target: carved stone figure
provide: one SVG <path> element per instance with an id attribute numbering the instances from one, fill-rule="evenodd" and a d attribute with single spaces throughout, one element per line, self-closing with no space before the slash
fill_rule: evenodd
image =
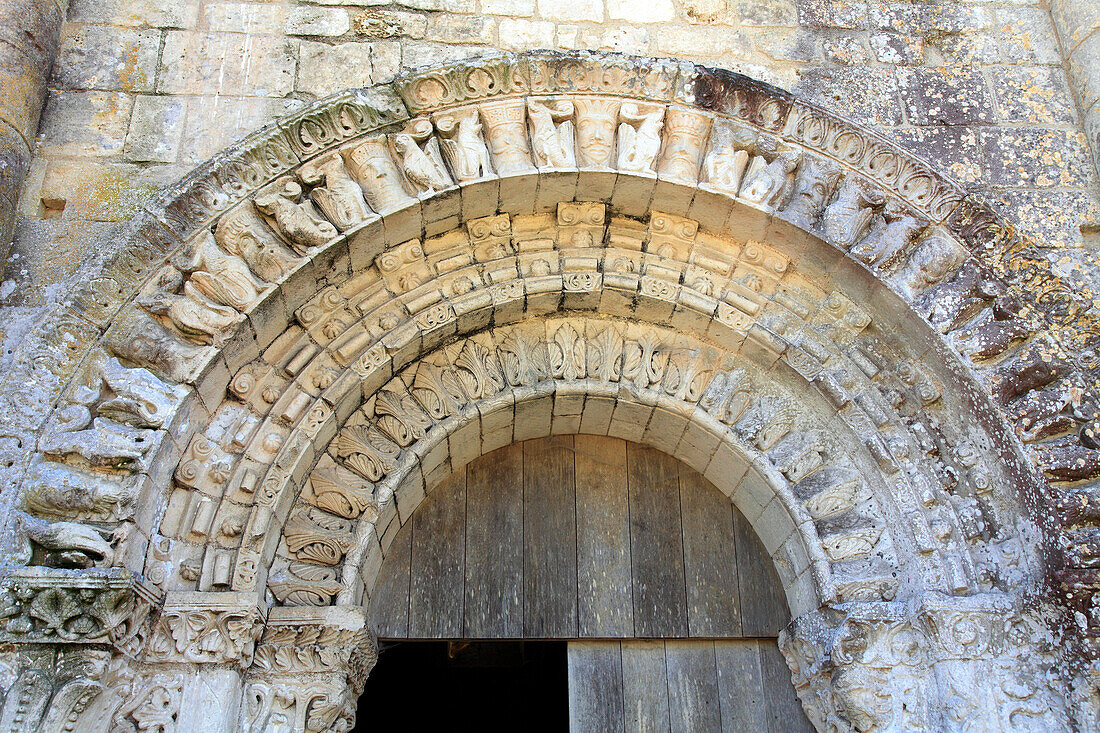
<path id="1" fill-rule="evenodd" d="M 174 261 L 177 268 L 188 274 L 188 281 L 206 298 L 218 304 L 232 308 L 243 313 L 255 303 L 265 286 L 256 280 L 246 263 L 239 257 L 225 253 L 216 243 L 211 232 L 203 232 L 189 243 L 183 252 Z"/>
<path id="2" fill-rule="evenodd" d="M 526 103 L 521 99 L 483 103 L 479 109 L 485 125 L 488 144 L 497 173 L 503 176 L 534 172 L 528 141 L 528 134 L 526 120 Z"/>
<path id="3" fill-rule="evenodd" d="M 666 125 L 665 142 L 658 171 L 662 178 L 690 185 L 695 184 L 698 180 L 700 164 L 705 148 L 706 141 L 712 122 L 711 118 L 694 110 L 675 106 L 670 106 L 666 114 Z"/>
<path id="4" fill-rule="evenodd" d="M 138 304 L 147 311 L 168 320 L 184 338 L 198 344 L 221 343 L 224 331 L 240 320 L 240 314 L 235 310 L 215 303 L 206 298 L 192 282 L 183 282 L 182 272 L 170 266 L 163 269 L 157 281 L 158 290 L 137 300 Z M 179 293 L 181 283 L 183 293 Z"/>
<path id="5" fill-rule="evenodd" d="M 320 247 L 338 235 L 336 227 L 318 214 L 309 200 L 298 201 L 302 194 L 301 186 L 289 176 L 276 181 L 270 190 L 257 196 L 254 203 L 257 209 L 274 220 L 280 232 L 301 255 L 311 247 Z"/>
<path id="6" fill-rule="evenodd" d="M 663 126 L 664 108 L 645 109 L 633 104 L 625 104 L 620 107 L 619 113 L 617 166 L 619 170 L 647 174 L 655 173 L 654 166 L 661 149 L 661 131 Z"/>
<path id="7" fill-rule="evenodd" d="M 802 159 L 801 150 L 793 149 L 780 154 L 753 178 L 747 178 L 740 195 L 744 200 L 772 209 L 782 208 L 789 200 L 794 190 L 796 171 Z"/>
<path id="8" fill-rule="evenodd" d="M 341 155 L 336 151 L 308 163 L 300 169 L 298 173 L 303 182 L 313 187 L 309 195 L 327 219 L 341 231 L 347 231 L 374 215 L 367 204 L 361 187 L 348 173 Z"/>
<path id="9" fill-rule="evenodd" d="M 957 329 L 974 317 L 1003 291 L 998 282 L 988 277 L 973 260 L 967 260 L 952 280 L 931 287 L 913 302 L 915 310 L 923 315 L 942 333 L 948 333 Z"/>
<path id="10" fill-rule="evenodd" d="M 359 183 L 371 208 L 384 215 L 409 204 L 413 201 L 402 185 L 402 175 L 388 152 L 388 147 L 384 136 L 372 136 L 343 152 L 348 169 L 352 175 Z"/>
<path id="11" fill-rule="evenodd" d="M 736 197 L 748 172 L 749 179 L 765 166 L 767 162 L 763 156 L 763 152 L 773 156 L 777 154 L 774 138 L 762 137 L 744 128 L 736 128 L 725 122 L 721 121 L 715 123 L 711 138 L 709 149 L 703 161 L 703 180 L 705 187 Z"/>
<path id="12" fill-rule="evenodd" d="M 901 258 L 928 225 L 928 221 L 914 215 L 907 207 L 894 199 L 889 199 L 882 212 L 884 225 L 877 226 L 860 241 L 851 246 L 849 251 L 852 256 L 868 265 L 877 265 L 880 270 L 892 268 L 900 262 Z"/>
<path id="13" fill-rule="evenodd" d="M 826 202 L 835 189 L 842 172 L 839 166 L 820 158 L 809 158 L 801 165 L 790 202 L 784 210 L 788 219 L 808 229 L 814 226 L 820 216 Z"/>
<path id="14" fill-rule="evenodd" d="M 442 138 L 441 145 L 457 181 L 463 183 L 491 176 L 493 172 L 489 152 L 482 135 L 482 126 L 476 111 L 467 111 L 456 115 L 449 114 L 437 116 L 435 122 L 436 128 Z"/>
<path id="15" fill-rule="evenodd" d="M 293 269 L 298 259 L 280 240 L 261 217 L 249 206 L 241 206 L 221 218 L 215 229 L 215 239 L 223 250 L 242 259 L 256 276 L 265 282 L 271 283 L 279 281 Z"/>
<path id="16" fill-rule="evenodd" d="M 531 141 L 536 164 L 545 168 L 568 168 L 576 165 L 573 118 L 575 111 L 575 105 L 567 100 L 556 100 L 550 103 L 533 100 L 528 100 L 528 114 L 531 127 Z"/>
<path id="17" fill-rule="evenodd" d="M 845 250 L 850 249 L 865 236 L 870 226 L 876 210 L 884 204 L 885 198 L 882 193 L 869 187 L 859 177 L 850 175 L 844 180 L 836 200 L 828 206 L 822 219 L 822 227 L 829 241 Z"/>
<path id="18" fill-rule="evenodd" d="M 70 522 L 47 522 L 20 514 L 20 526 L 29 544 L 30 564 L 67 568 L 85 568 L 110 565 L 114 554 L 110 545 L 97 530 L 87 525 Z"/>
<path id="19" fill-rule="evenodd" d="M 899 278 L 899 285 L 910 300 L 915 299 L 919 294 L 943 281 L 955 263 L 956 256 L 952 246 L 946 239 L 939 237 L 930 237 L 919 244 L 910 259 L 903 274 Z"/>
<path id="20" fill-rule="evenodd" d="M 577 124 L 576 135 L 581 167 L 603 169 L 611 168 L 615 140 L 616 124 L 620 102 L 614 99 L 581 97 L 574 101 L 577 112 Z"/>

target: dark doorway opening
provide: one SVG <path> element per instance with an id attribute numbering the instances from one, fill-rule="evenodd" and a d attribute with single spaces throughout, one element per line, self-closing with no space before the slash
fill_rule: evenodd
<path id="1" fill-rule="evenodd" d="M 567 647 L 565 642 L 533 641 L 407 641 L 391 642 L 381 641 L 379 662 L 371 673 L 360 701 L 356 731 L 399 730 L 415 733 L 453 729 L 457 721 L 464 721 L 484 733 L 524 731 L 566 731 L 568 727 Z"/>

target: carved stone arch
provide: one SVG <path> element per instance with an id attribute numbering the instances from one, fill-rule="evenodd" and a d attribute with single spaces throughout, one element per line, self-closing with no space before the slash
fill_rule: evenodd
<path id="1" fill-rule="evenodd" d="M 1094 482 L 1100 475 L 1095 389 L 1087 357 L 1095 330 L 1072 286 L 1054 273 L 1039 248 L 919 158 L 796 97 L 737 75 L 676 62 L 590 54 L 530 54 L 467 61 L 327 98 L 247 138 L 156 198 L 22 347 L 0 389 L 11 530 L 4 538 L 18 566 L 5 573 L 6 641 L 30 645 L 109 644 L 117 659 L 86 674 L 112 691 L 75 714 L 88 725 L 188 726 L 205 704 L 249 730 L 346 727 L 374 649 L 356 606 L 370 589 L 391 527 L 409 515 L 426 485 L 484 449 L 559 429 L 627 435 L 675 454 L 729 492 L 772 551 L 795 617 L 782 644 L 809 717 L 823 730 L 1065 729 L 1072 713 L 1067 690 L 1092 658 L 1097 612 Z"/>

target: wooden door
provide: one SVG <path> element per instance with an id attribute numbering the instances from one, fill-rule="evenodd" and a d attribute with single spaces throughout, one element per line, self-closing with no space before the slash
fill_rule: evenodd
<path id="1" fill-rule="evenodd" d="M 396 639 L 461 638 L 717 638 L 774 637 L 790 618 L 773 564 L 747 522 L 726 497 L 698 473 L 661 452 L 617 439 L 579 435 L 524 441 L 484 455 L 434 488 L 392 540 L 370 599 L 371 622 L 380 637 Z"/>
<path id="2" fill-rule="evenodd" d="M 812 727 L 794 693 L 788 670 L 773 639 L 741 639 L 737 640 L 577 641 L 568 644 L 570 733 L 812 733 Z"/>

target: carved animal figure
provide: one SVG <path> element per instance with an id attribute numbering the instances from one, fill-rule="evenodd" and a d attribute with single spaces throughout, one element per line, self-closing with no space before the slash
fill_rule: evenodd
<path id="1" fill-rule="evenodd" d="M 769 164 L 747 183 L 740 196 L 750 202 L 774 209 L 782 208 L 790 199 L 795 185 L 795 173 L 802 159 L 801 150 L 790 150 L 779 155 Z"/>
<path id="2" fill-rule="evenodd" d="M 240 315 L 232 309 L 216 305 L 205 300 L 190 283 L 185 283 L 183 294 L 161 291 L 137 299 L 138 304 L 151 313 L 167 318 L 181 335 L 194 342 L 202 344 L 218 344 L 224 339 L 223 332 L 238 321 Z"/>
<path id="3" fill-rule="evenodd" d="M 400 157 L 402 169 L 410 182 L 423 194 L 429 194 L 448 187 L 452 184 L 442 173 L 435 162 L 421 148 L 411 134 L 399 133 L 393 137 L 394 147 Z"/>
<path id="4" fill-rule="evenodd" d="M 575 166 L 575 157 L 573 149 L 573 134 L 572 121 L 567 118 L 572 116 L 574 109 L 573 104 L 566 102 L 557 104 L 553 109 L 547 105 L 531 101 L 527 106 L 532 127 L 531 141 L 533 151 L 539 164 L 555 168 Z"/>
<path id="5" fill-rule="evenodd" d="M 894 267 L 913 242 L 927 226 L 928 222 L 915 216 L 901 204 L 891 200 L 886 203 L 883 216 L 886 225 L 877 227 L 863 239 L 850 248 L 852 256 L 868 265 L 878 263 L 879 270 Z"/>
<path id="6" fill-rule="evenodd" d="M 110 565 L 114 554 L 112 548 L 94 528 L 86 525 L 70 522 L 58 522 L 48 523 L 21 513 L 18 520 L 24 535 L 30 544 L 31 563 L 55 567 L 82 568 Z M 43 557 L 35 558 L 40 552 Z"/>
<path id="7" fill-rule="evenodd" d="M 302 192 L 301 186 L 288 177 L 276 182 L 274 191 L 258 195 L 253 203 L 258 210 L 274 219 L 279 230 L 288 241 L 301 253 L 310 248 L 321 246 L 337 236 L 336 227 L 316 214 L 310 202 L 296 203 Z"/>
<path id="8" fill-rule="evenodd" d="M 297 258 L 283 245 L 260 217 L 248 207 L 241 207 L 223 217 L 215 229 L 215 239 L 225 251 L 242 259 L 256 276 L 265 282 L 271 283 L 280 280 L 294 268 Z"/>
<path id="9" fill-rule="evenodd" d="M 458 182 L 465 182 L 493 175 L 489 152 L 482 135 L 482 126 L 475 112 L 458 117 L 457 122 L 452 121 L 450 126 L 443 126 L 441 120 L 439 124 L 441 134 L 445 135 L 441 143 L 448 156 Z"/>
<path id="10" fill-rule="evenodd" d="M 144 428 L 159 428 L 164 426 L 176 399 L 174 391 L 148 370 L 140 368 L 125 368 L 114 358 L 109 358 L 102 368 L 102 380 L 114 395 L 98 403 L 97 413 L 121 423 Z"/>
<path id="11" fill-rule="evenodd" d="M 996 297 L 1003 291 L 1003 287 L 995 281 L 988 279 L 973 260 L 968 260 L 960 269 L 959 273 L 951 281 L 933 286 L 921 295 L 914 303 L 915 310 L 926 318 L 942 333 L 948 333 L 955 330 L 974 317 Z"/>
<path id="12" fill-rule="evenodd" d="M 342 232 L 352 228 L 372 215 L 371 211 L 365 200 L 362 189 L 348 173 L 339 153 L 334 152 L 302 168 L 299 173 L 305 183 L 314 187 L 310 193 L 310 197 L 317 205 L 328 219 Z"/>
<path id="13" fill-rule="evenodd" d="M 240 258 L 226 253 L 218 247 L 212 234 L 208 231 L 202 233 L 190 242 L 182 255 L 176 258 L 175 264 L 180 270 L 190 273 L 189 280 L 203 296 L 221 305 L 227 306 L 241 312 L 247 311 L 256 301 L 264 286 L 256 281 L 247 264 Z"/>
<path id="14" fill-rule="evenodd" d="M 644 173 L 652 173 L 654 163 L 661 147 L 660 131 L 663 125 L 663 109 L 639 116 L 633 105 L 624 105 L 619 117 L 624 120 L 619 126 L 619 143 L 618 166 L 620 170 Z M 634 126 L 636 119 L 639 126 Z"/>
<path id="15" fill-rule="evenodd" d="M 822 227 L 829 241 L 837 246 L 848 249 L 857 243 L 867 233 L 876 209 L 884 203 L 886 197 L 880 192 L 868 189 L 856 176 L 849 176 L 844 182 L 835 201 L 826 208 L 822 221 Z"/>

